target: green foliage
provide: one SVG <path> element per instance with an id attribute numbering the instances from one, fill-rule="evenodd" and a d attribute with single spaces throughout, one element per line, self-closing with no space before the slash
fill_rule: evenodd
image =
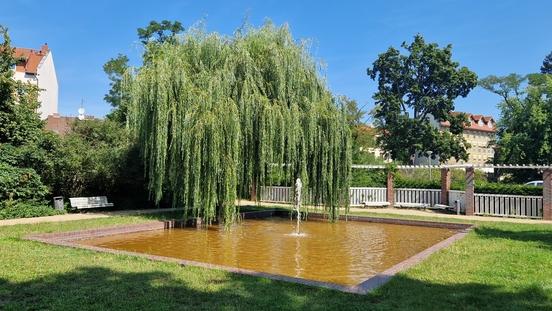
<path id="1" fill-rule="evenodd" d="M 387 175 L 385 170 L 378 170 L 372 169 L 368 170 L 362 169 L 353 169 L 351 175 L 351 187 L 386 187 L 386 181 Z"/>
<path id="2" fill-rule="evenodd" d="M 115 58 L 112 58 L 103 65 L 103 71 L 107 74 L 110 81 L 110 89 L 104 97 L 105 101 L 111 104 L 113 110 L 106 116 L 110 119 L 123 124 L 127 122 L 128 107 L 125 106 L 126 101 L 121 98 L 124 96 L 122 85 L 123 78 L 128 69 L 128 64 L 129 60 L 127 56 L 120 54 Z"/>
<path id="3" fill-rule="evenodd" d="M 174 43 L 176 40 L 176 35 L 184 31 L 184 27 L 182 25 L 179 21 L 172 21 L 164 20 L 160 22 L 154 21 L 150 21 L 149 25 L 143 28 L 138 28 L 137 32 L 140 40 L 142 44 L 146 45 L 151 42 L 162 43 L 166 42 L 166 41 Z"/>
<path id="4" fill-rule="evenodd" d="M 454 109 L 454 101 L 458 96 L 466 97 L 476 85 L 478 76 L 465 67 L 459 68 L 459 64 L 451 60 L 452 54 L 451 44 L 442 49 L 436 44 L 427 44 L 421 35 L 416 35 L 412 44 L 403 43 L 402 47 L 409 53 L 403 56 L 398 49 L 391 47 L 384 53 L 380 54 L 378 58 L 367 71 L 370 78 L 378 81 L 378 90 L 374 96 L 376 106 L 372 113 L 381 136 L 378 140 L 384 150 L 390 153 L 393 159 L 408 163 L 413 155 L 420 152 L 433 151 L 432 158 L 439 157 L 440 161 L 444 162 L 451 158 L 467 160 L 467 151 L 468 145 L 462 136 L 463 124 L 466 120 L 465 116 L 450 114 Z M 438 121 L 449 121 L 451 125 L 450 130 L 441 132 L 429 123 L 431 117 Z"/>
<path id="5" fill-rule="evenodd" d="M 356 101 L 348 98 L 345 96 L 338 96 L 337 99 L 338 104 L 344 107 L 348 124 L 351 132 L 352 152 L 352 161 L 356 164 L 379 164 L 383 163 L 383 159 L 379 159 L 369 152 L 370 149 L 376 147 L 376 130 L 366 125 L 362 120 L 365 114 L 362 110 L 360 110 Z"/>
<path id="6" fill-rule="evenodd" d="M 543 74 L 552 74 L 552 52 L 550 52 L 545 58 L 543 61 L 543 63 L 540 69 L 540 72 Z"/>
<path id="7" fill-rule="evenodd" d="M 31 202 L 10 202 L 6 202 L 0 203 L 0 219 L 26 218 L 59 215 L 65 213 L 62 211 L 56 210 L 50 206 L 42 204 Z"/>
<path id="8" fill-rule="evenodd" d="M 67 197 L 100 195 L 108 195 L 118 206 L 135 202 L 142 207 L 148 201 L 145 193 L 143 175 L 137 151 L 132 143 L 127 129 L 115 121 L 105 120 L 86 120 L 76 122 L 73 126 L 73 131 L 65 137 L 56 152 L 55 169 L 56 174 L 52 184 L 55 194 Z"/>
<path id="9" fill-rule="evenodd" d="M 495 183 L 475 182 L 475 192 L 478 193 L 503 194 L 521 195 L 536 196 L 543 196 L 543 191 L 542 187 L 525 185 L 515 184 Z"/>
<path id="10" fill-rule="evenodd" d="M 43 124 L 38 115 L 37 110 L 39 106 L 38 97 L 38 87 L 29 83 L 24 83 L 14 80 L 12 67 L 17 63 L 13 56 L 13 50 L 7 28 L 0 26 L 0 31 L 3 41 L 0 45 L 0 144 L 8 143 L 16 146 L 35 140 L 40 134 Z"/>
<path id="11" fill-rule="evenodd" d="M 18 168 L 5 163 L 0 163 L 0 202 L 8 200 L 43 200 L 48 193 L 48 189 L 42 183 L 40 177 L 33 169 L 27 168 Z"/>
<path id="12" fill-rule="evenodd" d="M 501 113 L 497 129 L 497 146 L 494 159 L 495 163 L 506 164 L 552 164 L 552 75 L 534 74 L 524 77 L 514 74 L 503 77 L 489 77 L 482 80 L 479 84 L 488 90 L 501 96 L 502 101 L 499 105 Z M 540 173 L 535 170 L 528 171 L 516 170 L 511 172 L 514 181 L 524 181 L 539 178 Z M 523 89 L 523 82 L 528 81 L 527 86 Z"/>
<path id="13" fill-rule="evenodd" d="M 288 183 L 301 176 L 307 198 L 312 197 L 315 203 L 324 202 L 331 219 L 337 219 L 339 205 L 347 205 L 350 164 L 350 133 L 344 111 L 338 108 L 318 72 L 317 64 L 308 53 L 306 46 L 295 42 L 286 26 L 278 28 L 269 23 L 258 29 L 250 28 L 238 30 L 232 38 L 203 32 L 196 29 L 189 31 L 178 44 L 167 43 L 160 45 L 130 83 L 131 105 L 131 124 L 137 136 L 145 164 L 149 189 L 156 202 L 164 198 L 172 201 L 173 206 L 186 207 L 186 215 L 203 218 L 207 224 L 217 219 L 227 224 L 233 222 L 238 213 L 235 204 L 236 196 L 247 196 L 252 187 L 257 190 L 266 183 L 273 169 L 281 168 Z"/>

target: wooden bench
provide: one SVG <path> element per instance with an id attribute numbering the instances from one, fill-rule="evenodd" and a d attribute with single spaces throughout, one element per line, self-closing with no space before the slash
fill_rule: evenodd
<path id="1" fill-rule="evenodd" d="M 396 202 L 395 205 L 395 207 L 412 208 L 420 208 L 425 209 L 429 207 L 431 205 L 423 203 L 418 203 L 400 202 Z"/>
<path id="2" fill-rule="evenodd" d="M 106 196 L 98 196 L 94 197 L 85 197 L 69 198 L 71 206 L 76 209 L 102 208 L 103 207 L 113 207 L 114 205 L 113 203 L 109 203 Z"/>
<path id="3" fill-rule="evenodd" d="M 363 207 L 367 208 L 368 207 L 387 207 L 391 204 L 388 202 L 371 202 L 365 201 L 367 202 L 363 202 Z"/>

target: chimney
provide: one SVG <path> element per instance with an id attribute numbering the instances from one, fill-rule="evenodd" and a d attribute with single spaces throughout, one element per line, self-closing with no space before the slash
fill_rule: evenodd
<path id="1" fill-rule="evenodd" d="M 49 50 L 48 44 L 46 42 L 45 44 L 41 46 L 41 48 L 40 52 L 43 54 L 47 54 Z"/>

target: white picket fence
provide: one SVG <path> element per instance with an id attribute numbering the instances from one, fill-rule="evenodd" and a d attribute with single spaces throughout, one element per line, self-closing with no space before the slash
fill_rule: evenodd
<path id="1" fill-rule="evenodd" d="M 397 188 L 394 193 L 396 202 L 401 203 L 419 203 L 428 204 L 432 206 L 440 203 L 440 190 L 432 189 L 421 189 Z M 350 187 L 350 206 L 362 206 L 366 202 L 387 202 L 387 189 L 382 187 Z M 270 202 L 280 202 L 278 203 L 292 202 L 293 191 L 291 187 L 271 186 L 261 187 L 261 201 Z"/>
<path id="2" fill-rule="evenodd" d="M 542 196 L 527 196 L 495 194 L 480 194 L 476 193 L 474 196 L 474 213 L 477 215 L 487 215 L 513 217 L 542 218 L 543 202 Z"/>
<path id="3" fill-rule="evenodd" d="M 364 205 L 364 202 L 387 202 L 387 189 L 382 187 L 381 188 L 371 187 L 350 187 L 350 206 L 360 206 Z"/>
<path id="4" fill-rule="evenodd" d="M 441 190 L 437 189 L 425 189 L 403 188 L 397 188 L 394 192 L 395 203 L 412 203 L 427 204 L 433 206 L 436 204 L 440 204 L 441 194 Z"/>
<path id="5" fill-rule="evenodd" d="M 266 187 L 261 187 L 261 201 L 266 202 L 284 203 L 288 202 L 292 202 L 293 196 L 293 192 L 292 187 L 276 186 L 268 186 Z"/>
<path id="6" fill-rule="evenodd" d="M 474 193 L 474 213 L 477 215 L 483 215 L 513 217 L 542 218 L 543 203 L 542 196 L 531 196 L 488 194 Z M 426 204 L 433 206 L 440 203 L 441 193 L 439 189 L 426 189 L 398 188 L 394 191 L 395 203 L 415 203 Z M 387 189 L 382 187 L 350 187 L 350 206 L 362 206 L 366 202 L 383 202 L 387 201 Z M 261 201 L 267 202 L 284 203 L 292 202 L 293 192 L 292 187 L 270 186 L 265 187 L 261 187 Z M 450 190 L 449 193 L 449 206 L 456 207 L 456 201 L 460 206 L 460 211 L 465 212 L 465 191 Z"/>

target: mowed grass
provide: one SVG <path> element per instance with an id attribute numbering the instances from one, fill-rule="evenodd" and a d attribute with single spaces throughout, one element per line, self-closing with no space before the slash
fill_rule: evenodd
<path id="1" fill-rule="evenodd" d="M 552 225 L 498 224 L 481 223 L 464 239 L 435 254 L 419 265 L 398 275 L 385 285 L 369 295 L 358 295 L 206 269 L 152 261 L 137 257 L 109 254 L 49 245 L 23 240 L 24 236 L 33 233 L 67 231 L 144 222 L 156 217 L 166 217 L 171 215 L 113 217 L 103 219 L 57 223 L 0 227 L 0 310 L 262 310 L 552 310 Z"/>

